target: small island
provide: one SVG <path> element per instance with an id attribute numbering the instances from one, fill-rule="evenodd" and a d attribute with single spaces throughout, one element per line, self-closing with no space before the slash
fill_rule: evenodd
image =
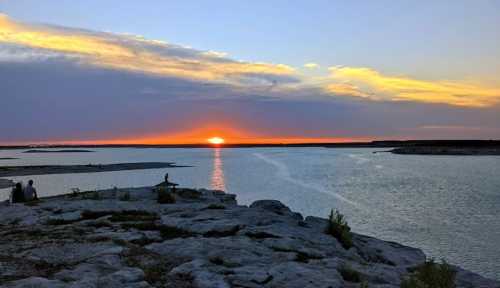
<path id="1" fill-rule="evenodd" d="M 401 147 L 393 149 L 389 151 L 394 154 L 417 155 L 468 155 L 472 156 L 489 155 L 489 156 L 496 155 L 500 155 L 500 147 L 465 147 L 443 146 L 408 146 L 406 147 Z"/>
<path id="2" fill-rule="evenodd" d="M 130 170 L 153 169 L 168 168 L 187 167 L 189 166 L 179 166 L 172 162 L 138 162 L 136 163 L 101 164 L 75 165 L 43 165 L 37 166 L 33 165 L 29 166 L 6 166 L 0 167 L 0 177 L 24 176 L 33 175 L 62 174 L 85 173 L 104 172 L 117 171 Z"/>
<path id="3" fill-rule="evenodd" d="M 79 150 L 75 149 L 69 150 L 71 149 L 61 150 L 44 150 L 32 149 L 34 150 L 29 150 L 22 152 L 25 153 L 87 153 L 94 152 L 96 151 L 86 150 Z"/>

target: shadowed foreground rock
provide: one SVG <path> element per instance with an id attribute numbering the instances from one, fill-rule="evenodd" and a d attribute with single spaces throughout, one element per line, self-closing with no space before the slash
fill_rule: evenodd
<path id="1" fill-rule="evenodd" d="M 237 205 L 235 196 L 220 191 L 179 189 L 174 204 L 158 204 L 153 187 L 101 191 L 88 194 L 54 197 L 30 206 L 19 204 L 0 207 L 0 286 L 5 287 L 298 287 L 360 287 L 361 283 L 345 281 L 340 271 L 347 269 L 355 270 L 370 287 L 399 287 L 402 278 L 408 273 L 408 269 L 425 261 L 425 256 L 420 250 L 360 235 L 353 235 L 353 247 L 346 251 L 332 236 L 324 233 L 327 220 L 314 217 L 303 218 L 278 201 L 264 200 L 255 202 L 249 207 Z M 500 287 L 498 283 L 458 268 L 457 287 Z"/>

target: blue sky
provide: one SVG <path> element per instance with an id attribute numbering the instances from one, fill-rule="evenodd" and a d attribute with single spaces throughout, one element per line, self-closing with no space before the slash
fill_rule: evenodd
<path id="1" fill-rule="evenodd" d="M 0 0 L 0 12 L 6 15 L 6 27 L 19 24 L 16 29 L 5 30 L 9 35 L 0 41 L 1 67 L 6 78 L 16 59 L 26 54 L 27 49 L 53 57 L 56 53 L 60 67 L 83 73 L 81 64 L 69 69 L 70 64 L 59 62 L 62 56 L 70 62 L 76 57 L 93 68 L 131 74 L 142 79 L 144 74 L 164 85 L 157 77 L 181 77 L 180 82 L 190 81 L 191 86 L 176 92 L 176 97 L 185 100 L 201 89 L 211 101 L 219 101 L 210 96 L 222 94 L 234 101 L 241 101 L 241 94 L 245 94 L 246 105 L 225 103 L 221 113 L 230 118 L 233 106 L 243 111 L 270 105 L 259 102 L 266 97 L 278 102 L 284 120 L 279 129 L 272 128 L 275 116 L 265 115 L 258 129 L 246 123 L 255 134 L 271 137 L 279 131 L 288 131 L 278 136 L 339 137 L 364 137 L 371 138 L 390 137 L 412 137 L 491 138 L 500 137 L 499 126 L 494 115 L 498 112 L 500 73 L 499 1 L 277 1 L 135 1 Z M 190 70 L 164 73 L 163 67 L 147 67 L 148 61 L 138 62 L 132 70 L 113 58 L 103 67 L 98 51 L 85 52 L 58 48 L 51 43 L 29 43 L 17 36 L 30 29 L 73 35 L 97 34 L 101 42 L 120 41 L 120 48 L 133 48 L 148 53 L 158 53 L 162 58 L 206 51 L 218 51 L 221 61 L 243 61 L 253 67 L 249 77 L 247 67 L 232 68 L 220 76 L 209 68 L 203 76 Z M 344 114 L 338 102 L 355 109 L 366 109 L 382 120 L 378 130 L 346 127 L 327 127 L 326 123 Z M 311 123 L 288 132 L 297 104 L 301 100 L 308 108 L 318 101 L 331 108 L 306 116 Z M 144 46 L 121 37 L 123 33 L 138 35 L 148 40 L 160 40 L 170 44 L 181 45 L 179 49 L 159 52 L 162 47 Z M 443 110 L 437 115 L 424 115 L 428 121 L 400 121 L 398 111 L 407 108 L 417 115 L 422 112 L 422 104 L 426 111 Z M 20 86 L 12 85 L 2 97 L 14 101 L 27 94 Z M 45 137 L 39 133 L 32 140 L 79 138 L 62 132 Z M 22 60 L 22 65 L 44 66 L 40 58 Z M 212 85 L 223 85 L 223 92 L 205 91 L 207 81 Z M 261 61 L 271 65 L 284 64 L 294 72 L 276 66 L 256 67 Z M 380 112 L 380 106 L 395 112 L 393 116 Z M 149 87 L 138 83 L 137 91 L 157 89 Z M 201 111 L 204 102 L 190 98 Z M 388 127 L 391 122 L 402 122 L 399 128 Z M 188 61 L 204 61 L 190 54 Z M 304 68 L 305 63 L 316 63 L 316 67 Z M 57 94 L 58 85 L 46 94 Z M 104 83 L 100 82 L 102 89 L 111 93 Z M 60 26 L 54 32 L 50 25 Z M 82 139 L 98 137 L 89 134 Z M 259 100 L 251 99 L 257 92 Z M 162 90 L 165 98 L 172 97 Z M 110 131 L 104 129 L 99 137 Z M 82 95 L 82 101 L 89 101 Z"/>

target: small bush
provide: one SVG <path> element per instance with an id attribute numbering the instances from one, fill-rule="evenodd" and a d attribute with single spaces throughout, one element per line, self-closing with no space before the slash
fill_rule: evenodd
<path id="1" fill-rule="evenodd" d="M 341 275 L 344 281 L 357 283 L 361 282 L 361 274 L 357 271 L 350 267 L 350 266 L 346 264 L 337 269 L 339 270 L 338 271 Z"/>
<path id="2" fill-rule="evenodd" d="M 346 250 L 353 246 L 352 239 L 352 235 L 350 231 L 351 229 L 345 219 L 344 215 L 337 210 L 332 209 L 329 217 L 329 221 L 326 232 L 336 238 Z"/>
<path id="3" fill-rule="evenodd" d="M 169 226 L 163 225 L 164 226 L 160 226 L 160 233 L 163 239 L 165 239 L 184 238 L 192 236 L 194 234 L 186 230 L 173 226 Z"/>
<path id="4" fill-rule="evenodd" d="M 119 198 L 120 201 L 130 201 L 131 199 L 130 193 L 127 191 L 123 193 Z"/>
<path id="5" fill-rule="evenodd" d="M 47 225 L 64 225 L 71 224 L 78 221 L 79 220 L 74 220 L 56 219 L 48 219 L 46 222 Z"/>
<path id="6" fill-rule="evenodd" d="M 135 210 L 130 210 L 128 211 L 124 211 L 116 213 L 115 213 L 108 219 L 112 222 L 118 222 L 137 221 L 154 221 L 159 219 L 159 216 L 155 213 L 150 213 L 146 211 Z"/>
<path id="7" fill-rule="evenodd" d="M 89 200 L 100 200 L 101 198 L 99 192 L 95 191 L 91 192 L 89 192 L 83 195 L 83 198 Z"/>
<path id="8" fill-rule="evenodd" d="M 140 222 L 136 223 L 125 223 L 121 224 L 121 227 L 125 229 L 131 229 L 131 228 L 143 231 L 153 231 L 160 230 L 160 227 L 153 222 Z"/>
<path id="9" fill-rule="evenodd" d="M 115 212 L 111 211 L 95 211 L 85 210 L 81 212 L 81 219 L 84 220 L 93 220 L 106 216 L 111 215 Z"/>
<path id="10" fill-rule="evenodd" d="M 211 209 L 215 210 L 222 209 L 220 210 L 225 209 L 226 209 L 225 205 L 214 203 L 210 204 L 209 207 L 208 205 L 206 209 Z"/>
<path id="11" fill-rule="evenodd" d="M 441 264 L 435 263 L 433 259 L 432 259 L 416 267 L 411 275 L 401 283 L 401 288 L 452 288 L 456 287 L 455 282 L 456 271 L 448 264 L 443 260 Z"/>
<path id="12" fill-rule="evenodd" d="M 167 190 L 163 187 L 161 187 L 158 189 L 158 193 L 157 202 L 161 204 L 172 204 L 176 202 L 175 196 L 171 193 L 166 191 Z"/>

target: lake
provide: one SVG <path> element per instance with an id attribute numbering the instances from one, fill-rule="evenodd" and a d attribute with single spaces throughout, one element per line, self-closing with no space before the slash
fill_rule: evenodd
<path id="1" fill-rule="evenodd" d="M 194 167 L 111 172 L 13 177 L 16 181 L 34 180 L 40 196 L 46 196 L 69 192 L 71 188 L 89 190 L 116 187 L 146 186 L 161 182 L 165 173 L 169 172 L 171 180 L 187 187 L 205 187 L 219 189 L 236 194 L 240 204 L 249 204 L 258 199 L 277 199 L 303 215 L 327 217 L 331 208 L 335 208 L 345 214 L 353 231 L 420 248 L 430 257 L 441 258 L 488 277 L 500 279 L 500 189 L 500 156 L 431 156 L 397 155 L 389 153 L 372 153 L 381 149 L 293 148 L 177 149 L 100 148 L 94 153 L 25 154 L 20 150 L 0 150 L 0 157 L 16 157 L 21 159 L 9 160 L 0 160 L 0 166 L 17 165 L 78 164 L 105 164 L 127 162 L 175 162 L 180 165 L 190 165 Z M 10 189 L 2 189 L 0 193 L 0 200 L 5 200 Z"/>

